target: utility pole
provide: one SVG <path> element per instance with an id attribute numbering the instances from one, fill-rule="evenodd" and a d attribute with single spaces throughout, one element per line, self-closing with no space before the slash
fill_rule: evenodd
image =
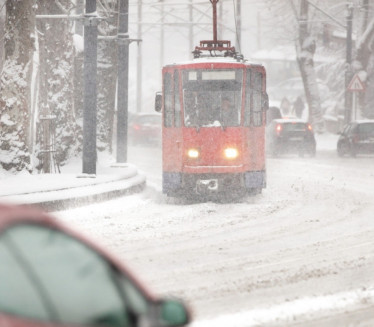
<path id="1" fill-rule="evenodd" d="M 259 51 L 262 47 L 261 38 L 262 31 L 261 22 L 261 13 L 259 10 L 257 13 L 257 48 Z"/>
<path id="2" fill-rule="evenodd" d="M 97 83 L 96 79 L 97 71 L 97 29 L 96 0 L 86 0 L 84 27 L 84 97 L 83 120 L 83 174 L 96 174 L 96 123 L 97 101 Z"/>
<path id="3" fill-rule="evenodd" d="M 141 112 L 142 110 L 142 43 L 140 42 L 138 43 L 137 56 L 137 97 L 136 102 L 137 112 Z M 142 0 L 138 0 L 138 22 L 137 37 L 138 39 L 142 39 Z"/>
<path id="4" fill-rule="evenodd" d="M 191 24 L 189 26 L 189 49 L 192 55 L 192 51 L 194 47 L 193 34 L 193 23 L 192 25 L 193 19 L 193 0 L 190 0 L 189 9 L 189 21 Z"/>
<path id="5" fill-rule="evenodd" d="M 216 45 L 217 43 L 217 7 L 216 7 L 219 0 L 211 0 L 213 7 L 213 40 Z"/>
<path id="6" fill-rule="evenodd" d="M 84 0 L 77 0 L 76 2 L 76 6 L 75 11 L 77 15 L 82 15 L 84 11 Z M 82 21 L 77 20 L 76 22 L 75 20 L 75 33 L 79 35 L 83 36 L 83 28 Z"/>
<path id="7" fill-rule="evenodd" d="M 223 1 L 221 1 L 219 8 L 219 25 L 220 27 L 218 31 L 218 39 L 221 40 L 223 39 L 223 26 L 224 26 L 222 22 L 223 22 Z"/>
<path id="8" fill-rule="evenodd" d="M 351 65 L 352 57 L 352 31 L 353 9 L 353 5 L 351 2 L 347 2 L 347 9 L 346 20 L 347 24 L 346 45 L 346 61 L 345 84 L 345 108 L 344 123 L 347 124 L 351 121 L 352 105 L 352 93 L 348 91 L 348 86 L 352 78 L 352 69 Z"/>
<path id="9" fill-rule="evenodd" d="M 128 11 L 129 7 L 128 0 L 119 0 L 119 11 L 118 34 L 118 74 L 117 97 L 117 163 L 127 163 L 127 151 L 128 121 L 128 73 L 129 51 L 129 44 L 130 42 L 128 32 Z"/>
<path id="10" fill-rule="evenodd" d="M 160 38 L 160 68 L 162 68 L 164 64 L 164 27 L 163 29 L 164 23 L 164 0 L 159 0 L 161 3 L 161 19 Z M 161 74 L 160 75 L 161 77 Z"/>
<path id="11" fill-rule="evenodd" d="M 236 46 L 240 53 L 241 51 L 241 28 L 242 30 L 241 23 L 241 0 L 237 0 L 236 13 L 236 24 L 237 24 L 236 28 L 237 38 L 237 46 Z"/>

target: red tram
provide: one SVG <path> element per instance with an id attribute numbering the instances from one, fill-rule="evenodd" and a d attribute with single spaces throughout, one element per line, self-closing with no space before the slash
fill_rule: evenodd
<path id="1" fill-rule="evenodd" d="M 195 48 L 193 61 L 165 66 L 162 71 L 163 81 L 163 92 L 156 96 L 156 111 L 162 111 L 163 118 L 162 137 L 163 192 L 170 196 L 193 194 L 208 195 L 241 195 L 246 192 L 259 193 L 266 185 L 265 142 L 265 120 L 268 101 L 266 90 L 266 73 L 263 66 L 249 63 L 231 47 L 230 41 L 216 40 L 216 4 L 218 0 L 211 0 L 213 7 L 214 31 L 214 41 L 200 41 L 200 46 Z"/>

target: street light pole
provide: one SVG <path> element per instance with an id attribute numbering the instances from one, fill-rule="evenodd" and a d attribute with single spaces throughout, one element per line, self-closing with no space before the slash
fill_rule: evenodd
<path id="1" fill-rule="evenodd" d="M 241 20 L 241 0 L 237 0 L 236 15 L 236 24 L 237 42 L 237 47 L 241 53 L 241 31 L 242 27 Z"/>
<path id="2" fill-rule="evenodd" d="M 127 158 L 128 114 L 128 72 L 129 50 L 128 19 L 128 11 L 129 7 L 128 0 L 120 0 L 119 5 L 118 39 L 118 69 L 117 102 L 117 163 L 127 163 Z"/>
<path id="3" fill-rule="evenodd" d="M 142 96 L 143 98 L 142 91 L 142 43 L 140 42 L 138 43 L 137 54 L 137 88 L 136 111 L 141 113 L 142 109 Z M 142 23 L 141 25 L 142 19 L 142 0 L 138 0 L 138 23 L 137 35 L 138 39 L 142 39 Z"/>
<path id="4" fill-rule="evenodd" d="M 164 44 L 165 39 L 164 28 L 163 29 L 164 23 L 164 0 L 159 0 L 159 1 L 161 4 L 161 19 L 160 38 L 160 69 L 163 67 L 164 63 Z M 160 76 L 162 76 L 161 73 Z"/>
<path id="5" fill-rule="evenodd" d="M 84 27 L 84 97 L 83 120 L 83 174 L 96 174 L 96 123 L 97 101 L 97 83 L 96 79 L 97 73 L 97 27 L 96 0 L 86 0 Z"/>
<path id="6" fill-rule="evenodd" d="M 351 121 L 352 103 L 352 93 L 348 91 L 348 86 L 352 78 L 352 70 L 351 66 L 352 56 L 352 31 L 353 9 L 353 4 L 349 2 L 347 4 L 347 13 L 346 17 L 347 23 L 346 48 L 346 60 L 345 83 L 345 108 L 344 123 L 347 124 Z"/>
<path id="7" fill-rule="evenodd" d="M 189 29 L 189 50 L 192 51 L 194 43 L 193 38 L 193 24 L 190 24 Z M 189 21 L 190 23 L 193 22 L 193 0 L 189 0 Z"/>

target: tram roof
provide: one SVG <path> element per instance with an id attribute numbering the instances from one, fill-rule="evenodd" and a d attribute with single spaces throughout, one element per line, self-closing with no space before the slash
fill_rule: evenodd
<path id="1" fill-rule="evenodd" d="M 199 64 L 203 64 L 220 63 L 233 65 L 244 66 L 242 65 L 249 66 L 254 66 L 263 67 L 262 63 L 256 62 L 250 62 L 247 60 L 238 60 L 234 58 L 230 57 L 200 57 L 202 58 L 197 58 L 187 61 L 170 64 L 163 66 L 165 67 L 186 66 L 194 65 Z"/>

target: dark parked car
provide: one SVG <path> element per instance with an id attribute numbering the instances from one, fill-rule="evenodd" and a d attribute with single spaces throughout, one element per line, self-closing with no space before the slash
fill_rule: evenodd
<path id="1" fill-rule="evenodd" d="M 274 119 L 266 128 L 266 135 L 267 153 L 273 156 L 277 156 L 282 154 L 295 153 L 302 157 L 306 154 L 314 157 L 316 153 L 316 143 L 312 126 L 308 123 L 300 119 Z"/>
<path id="2" fill-rule="evenodd" d="M 337 152 L 339 156 L 350 155 L 354 157 L 358 154 L 367 154 L 374 153 L 374 120 L 361 120 L 359 121 L 354 121 L 346 125 L 338 140 L 337 145 Z"/>
<path id="3" fill-rule="evenodd" d="M 47 214 L 31 208 L 0 205 L 0 326 L 15 327 L 50 327 L 105 326 L 109 327 L 166 326 L 185 326 L 189 320 L 189 314 L 184 305 L 176 300 L 162 300 L 157 297 L 130 272 L 128 268 L 104 250 L 81 235 L 69 229 Z"/>
<path id="4" fill-rule="evenodd" d="M 161 143 L 162 131 L 161 127 L 162 121 L 162 115 L 158 113 L 142 113 L 134 115 L 129 123 L 129 137 L 132 145 L 142 144 L 145 145 L 160 145 Z"/>
<path id="5" fill-rule="evenodd" d="M 270 106 L 268 110 L 266 112 L 266 124 L 268 125 L 270 124 L 272 120 L 276 119 L 280 119 L 282 118 L 282 114 L 281 113 L 280 108 L 274 106 Z"/>

